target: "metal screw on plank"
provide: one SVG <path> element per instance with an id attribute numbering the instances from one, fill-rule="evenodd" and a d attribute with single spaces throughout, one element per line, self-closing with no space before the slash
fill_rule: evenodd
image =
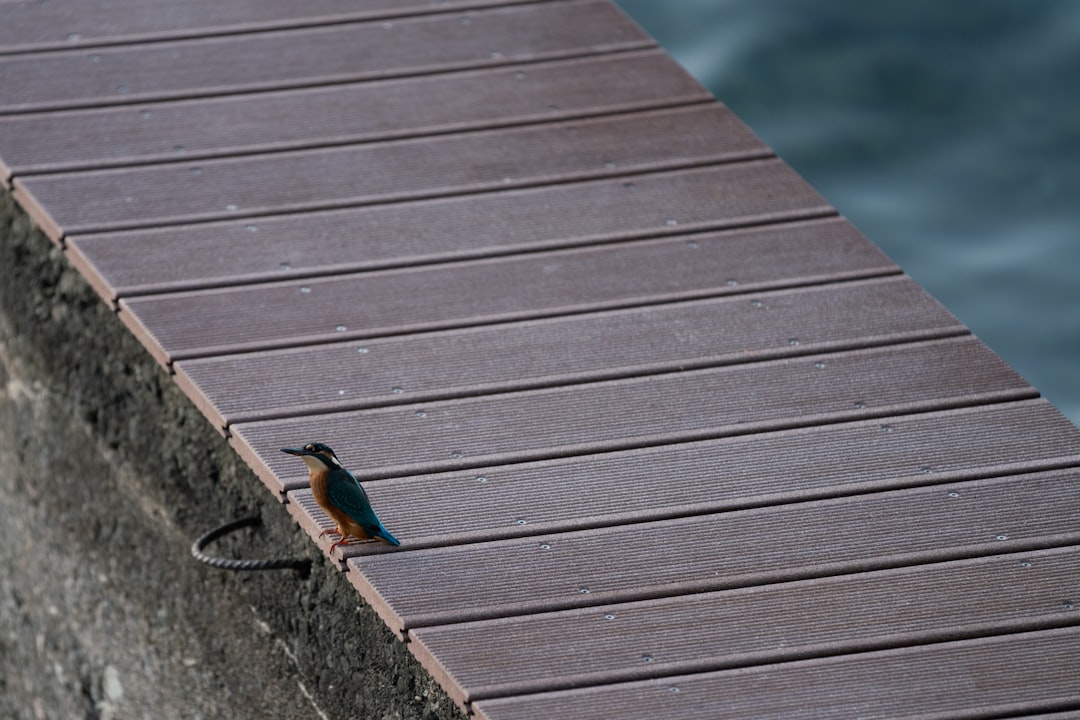
<path id="1" fill-rule="evenodd" d="M 192 543 L 191 552 L 194 558 L 212 567 L 228 570 L 237 571 L 294 570 L 306 578 L 310 571 L 311 563 L 310 559 L 255 559 L 243 560 L 223 558 L 209 555 L 202 551 L 206 546 L 221 537 L 243 527 L 261 525 L 260 517 L 254 516 L 235 520 L 205 533 Z"/>

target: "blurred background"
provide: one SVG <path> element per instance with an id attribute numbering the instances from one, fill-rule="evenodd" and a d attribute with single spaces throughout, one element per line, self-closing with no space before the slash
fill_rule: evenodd
<path id="1" fill-rule="evenodd" d="M 873 2 L 862 0 L 617 0 L 618 4 L 848 218 L 1071 419 L 1080 425 L 1080 3 L 1063 0 L 1000 0 Z"/>

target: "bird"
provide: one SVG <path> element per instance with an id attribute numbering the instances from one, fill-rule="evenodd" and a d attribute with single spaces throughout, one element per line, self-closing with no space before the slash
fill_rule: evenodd
<path id="1" fill-rule="evenodd" d="M 282 448 L 281 452 L 300 457 L 308 467 L 310 484 L 315 501 L 335 523 L 336 530 L 323 530 L 319 535 L 336 534 L 340 537 L 328 548 L 331 554 L 337 545 L 348 544 L 350 537 L 366 540 L 377 540 L 392 546 L 399 546 L 399 542 L 385 527 L 374 512 L 367 495 L 354 475 L 341 464 L 333 450 L 326 444 L 319 442 L 311 442 L 300 448 Z"/>

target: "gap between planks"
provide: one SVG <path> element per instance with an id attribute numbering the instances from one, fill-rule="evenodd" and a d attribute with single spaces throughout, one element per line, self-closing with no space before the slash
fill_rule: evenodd
<path id="1" fill-rule="evenodd" d="M 1080 692 L 1075 681 L 1075 668 L 1080 659 L 1080 633 L 1075 626 L 812 659 L 671 678 L 649 680 L 477 702 L 473 709 L 481 720 L 523 720 L 541 717 L 620 718 L 627 720 L 651 720 L 658 717 L 686 717 L 734 720 L 750 717 L 859 717 L 986 720 L 990 718 L 1043 718 L 1053 720 L 1075 716 L 1080 706 Z"/>
<path id="2" fill-rule="evenodd" d="M 567 59 L 510 63 L 504 66 L 458 71 L 441 76 L 359 82 L 336 86 L 263 91 L 250 95 L 150 102 L 134 105 L 0 117 L 0 139 L 6 139 L 16 156 L 0 159 L 0 182 L 9 187 L 14 178 L 137 167 L 339 147 L 580 120 L 704 104 L 722 105 L 694 81 L 658 47 Z M 503 83 L 510 89 L 528 79 L 535 84 L 538 78 L 544 95 L 514 98 L 515 104 L 486 106 L 467 113 L 457 106 L 419 113 L 420 93 L 430 95 L 434 88 L 454 96 L 476 95 L 476 86 Z M 289 122 L 300 111 L 302 101 L 330 104 L 329 116 L 320 118 L 325 127 L 305 128 L 302 135 L 289 135 L 278 125 Z M 205 123 L 237 123 L 248 126 L 243 134 L 238 130 L 203 146 L 184 121 L 187 114 L 202 115 Z M 115 126 L 117 133 L 135 134 L 140 142 L 127 138 L 86 149 L 64 141 L 82 126 L 98 133 L 103 126 Z M 651 72 L 655 76 L 647 88 L 657 87 L 656 93 L 618 88 L 599 95 L 600 84 L 618 74 Z M 389 92 L 395 102 L 367 121 L 354 115 L 338 116 Z M 168 132 L 183 148 L 182 154 L 147 139 L 144 125 L 152 117 L 155 122 L 155 136 Z M 573 70 L 585 74 L 584 87 L 564 87 Z M 388 123 L 395 110 L 400 115 L 412 115 L 411 122 Z M 539 109 L 543 97 L 556 104 Z"/>
<path id="3" fill-rule="evenodd" d="M 1078 545 L 1080 536 L 1061 500 L 1069 497 L 1079 476 L 1075 468 L 953 483 L 946 489 L 939 486 L 920 487 L 579 531 L 411 551 L 377 552 L 348 558 L 348 577 L 387 624 L 400 634 L 413 629 L 615 605 L 863 572 Z M 662 568 L 650 563 L 663 538 L 682 551 Z M 1032 507 L 1046 513 L 1033 523 L 1024 514 Z"/>
<path id="4" fill-rule="evenodd" d="M 750 435 L 775 430 L 987 404 L 1038 397 L 1038 393 L 974 337 L 958 337 L 841 353 L 653 375 L 572 386 L 428 403 L 421 411 L 403 406 L 233 425 L 231 443 L 270 488 L 279 491 L 307 485 L 296 474 L 299 469 L 275 452 L 318 426 L 320 439 L 342 450 L 362 436 L 369 445 L 362 464 L 351 469 L 364 480 L 669 444 L 684 441 Z M 703 393 L 722 393 L 729 392 L 724 402 L 692 403 Z"/>
<path id="5" fill-rule="evenodd" d="M 479 700 L 729 669 L 1077 625 L 1080 615 L 1068 606 L 1072 591 L 1067 582 L 1080 563 L 1079 546 L 1064 546 L 1046 550 L 977 557 L 690 595 L 523 616 L 409 630 L 409 649 L 462 705 Z M 565 653 L 550 638 L 572 638 L 578 653 Z M 841 628 L 836 625 L 841 605 L 851 605 Z M 632 626 L 633 634 L 618 628 Z"/>
<path id="6" fill-rule="evenodd" d="M 370 496 L 409 550 L 506 540 L 838 498 L 1066 469 L 1080 465 L 1077 430 L 1043 399 L 889 418 L 889 432 L 875 419 L 630 450 L 407 476 L 367 485 Z M 315 537 L 331 525 L 306 488 L 289 490 L 286 497 L 302 527 Z M 1049 440 L 1031 442 L 1015 428 L 1020 427 Z M 364 548 L 339 550 L 338 557 L 357 556 Z M 470 508 L 466 514 L 447 515 L 446 507 Z M 527 523 L 509 522 L 527 509 Z"/>
<path id="7" fill-rule="evenodd" d="M 70 34 L 65 39 L 28 41 L 24 44 L 0 45 L 0 56 L 44 54 L 57 51 L 95 49 L 133 45 L 145 45 L 211 37 L 235 36 L 269 32 L 323 28 L 337 25 L 443 15 L 464 14 L 473 11 L 508 6 L 563 2 L 567 0 L 459 0 L 453 6 L 444 1 L 436 4 L 413 3 L 412 7 L 395 7 L 381 10 L 333 13 L 314 17 L 300 15 L 273 20 L 262 20 L 206 25 L 184 29 L 145 30 L 116 35 L 87 36 L 81 33 L 74 37 Z M 23 0 L 2 0 L 6 2 L 20 2 Z M 55 22 L 56 18 L 49 18 L 49 23 Z"/>
<path id="8" fill-rule="evenodd" d="M 319 149 L 294 150 L 209 160 L 195 165 L 182 161 L 141 166 L 24 177 L 13 182 L 30 200 L 49 207 L 52 223 L 46 229 L 53 237 L 237 221 L 460 197 L 482 196 L 514 189 L 551 188 L 592 180 L 631 178 L 667 171 L 728 167 L 727 176 L 744 175 L 726 189 L 729 221 L 739 217 L 753 221 L 755 215 L 783 218 L 797 210 L 836 211 L 742 125 L 726 107 L 714 102 L 687 105 L 575 120 L 373 142 Z M 759 197 L 765 184 L 776 196 Z M 199 182 L 192 184 L 191 172 L 200 174 Z M 358 165 L 378 172 L 357 172 Z M 502 152 L 492 150 L 494 143 L 502 143 Z"/>
<path id="9" fill-rule="evenodd" d="M 601 0 L 562 0 L 489 7 L 461 14 L 467 22 L 462 23 L 451 14 L 408 17 L 393 23 L 374 21 L 338 23 L 320 27 L 267 30 L 254 33 L 198 37 L 143 44 L 118 45 L 95 51 L 68 49 L 39 53 L 0 55 L 0 74 L 25 78 L 22 96 L 4 97 L 0 115 L 131 105 L 143 102 L 243 95 L 274 89 L 281 90 L 320 86 L 325 87 L 364 80 L 429 76 L 469 68 L 495 67 L 506 63 L 581 57 L 656 46 L 656 42 L 612 3 Z M 288 52 L 300 42 L 318 50 L 276 67 L 277 76 L 266 76 L 266 61 L 252 71 L 252 56 L 264 60 Z M 405 40 L 384 38 L 388 30 L 399 34 L 411 29 L 413 46 L 435 51 L 422 58 L 423 52 L 393 53 Z M 455 33 L 459 24 L 473 24 L 472 37 L 460 36 L 434 44 L 425 41 L 425 35 Z M 349 48 L 357 43 L 376 50 L 360 56 L 364 62 L 342 63 Z M 517 52 L 489 42 L 494 37 L 506 43 L 522 43 L 522 37 L 531 37 L 539 47 L 519 47 Z M 113 77 L 119 69 L 132 78 L 132 86 L 115 87 Z M 179 63 L 180 70 L 168 71 L 169 66 Z M 87 57 L 97 64 L 87 69 Z M 218 67 L 206 69 L 211 59 Z M 60 78 L 51 84 L 42 78 Z"/>

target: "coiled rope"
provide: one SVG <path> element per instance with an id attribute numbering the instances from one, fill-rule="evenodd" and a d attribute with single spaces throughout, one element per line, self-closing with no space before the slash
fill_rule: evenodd
<path id="1" fill-rule="evenodd" d="M 204 548 L 215 540 L 240 528 L 259 525 L 261 521 L 257 515 L 233 521 L 207 532 L 194 541 L 191 547 L 191 552 L 194 558 L 212 567 L 225 570 L 240 571 L 294 570 L 305 576 L 310 571 L 311 561 L 307 559 L 251 559 L 245 560 L 222 558 L 203 553 Z"/>

